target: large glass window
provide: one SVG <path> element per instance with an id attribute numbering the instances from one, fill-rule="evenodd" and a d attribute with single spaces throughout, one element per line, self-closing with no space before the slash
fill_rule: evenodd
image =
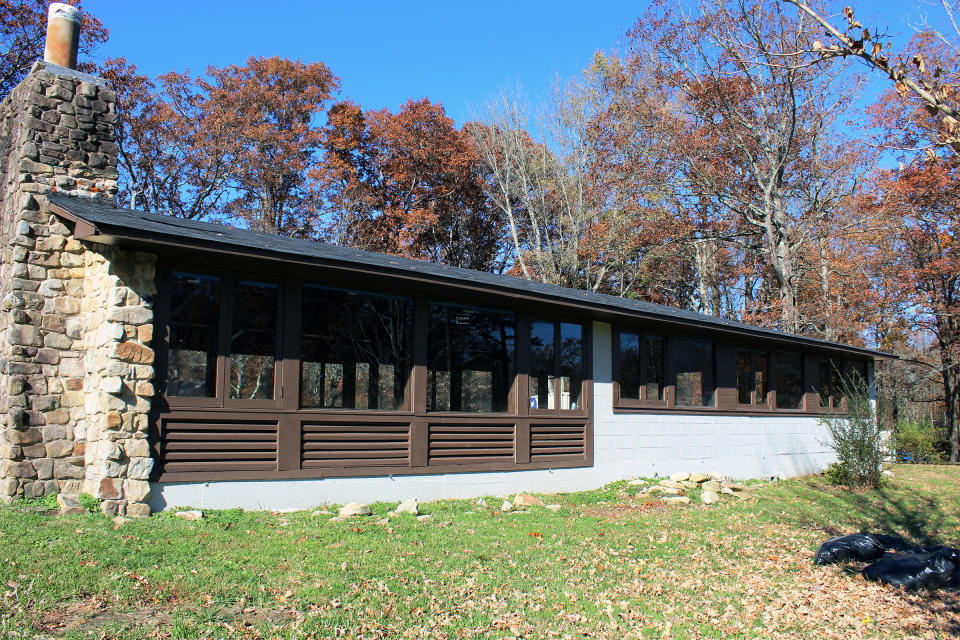
<path id="1" fill-rule="evenodd" d="M 802 356 L 799 352 L 777 351 L 775 363 L 777 409 L 802 409 L 803 389 Z"/>
<path id="2" fill-rule="evenodd" d="M 575 410 L 581 408 L 581 397 L 583 381 L 583 328 L 581 324 L 567 323 L 559 323 L 535 320 L 530 325 L 531 362 L 530 381 L 530 407 L 534 409 L 557 409 L 559 396 L 559 410 Z"/>
<path id="3" fill-rule="evenodd" d="M 651 400 L 663 400 L 664 372 L 664 339 L 662 335 L 621 331 L 619 335 L 619 351 L 618 355 L 620 398 Z"/>
<path id="4" fill-rule="evenodd" d="M 715 393 L 713 351 L 713 341 L 708 339 L 690 338 L 674 338 L 671 347 L 671 358 L 675 374 L 676 406 L 713 406 Z"/>
<path id="5" fill-rule="evenodd" d="M 531 368 L 529 381 L 530 387 L 530 408 L 535 409 L 556 409 L 556 394 L 555 322 L 531 321 L 530 326 L 530 356 Z"/>
<path id="6" fill-rule="evenodd" d="M 502 412 L 508 409 L 508 397 L 514 374 L 515 317 L 513 313 L 447 304 L 431 303 L 428 341 L 427 408 L 432 411 Z"/>
<path id="7" fill-rule="evenodd" d="M 737 373 L 738 403 L 744 405 L 751 405 L 758 406 L 766 404 L 768 385 L 768 357 L 765 351 L 746 349 L 737 349 Z"/>
<path id="8" fill-rule="evenodd" d="M 216 362 L 219 340 L 219 331 L 221 300 L 221 279 L 214 276 L 173 271 L 170 290 L 171 309 L 169 325 L 170 343 L 168 358 L 166 392 L 169 396 L 192 397 L 214 397 L 216 393 Z"/>
<path id="9" fill-rule="evenodd" d="M 840 374 L 840 370 L 841 363 L 835 360 L 829 359 L 821 359 L 818 364 L 819 372 L 819 384 L 817 389 L 820 400 L 820 406 L 823 408 L 840 408 L 842 397 L 842 388 Z"/>
<path id="10" fill-rule="evenodd" d="M 269 283 L 239 280 L 234 283 L 231 323 L 229 397 L 233 399 L 274 399 L 275 364 L 277 348 L 277 326 L 279 295 L 278 286 L 274 283 Z"/>
<path id="11" fill-rule="evenodd" d="M 413 305 L 410 299 L 305 285 L 303 292 L 301 347 L 301 406 L 309 407 L 393 410 L 402 408 L 405 386 L 411 366 L 413 323 Z"/>

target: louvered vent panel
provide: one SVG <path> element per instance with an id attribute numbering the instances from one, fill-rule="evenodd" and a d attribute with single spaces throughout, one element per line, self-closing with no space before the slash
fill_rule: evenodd
<path id="1" fill-rule="evenodd" d="M 570 426 L 562 425 L 531 425 L 531 462 L 544 462 L 582 459 L 585 454 L 585 426 L 581 425 Z"/>
<path id="2" fill-rule="evenodd" d="M 456 464 L 513 463 L 515 448 L 515 425 L 430 425 L 429 430 L 429 465 Z"/>
<path id="3" fill-rule="evenodd" d="M 162 448 L 165 472 L 277 470 L 277 424 L 272 422 L 171 422 L 164 423 Z"/>
<path id="4" fill-rule="evenodd" d="M 304 424 L 302 431 L 302 468 L 333 467 L 358 467 L 409 466 L 409 424 L 372 425 L 352 424 Z"/>

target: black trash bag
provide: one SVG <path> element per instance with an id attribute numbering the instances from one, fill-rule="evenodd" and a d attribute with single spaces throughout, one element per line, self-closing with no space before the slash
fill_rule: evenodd
<path id="1" fill-rule="evenodd" d="M 883 556 L 885 547 L 875 536 L 866 532 L 831 538 L 820 545 L 814 560 L 814 565 L 824 565 L 845 562 L 850 560 L 873 561 Z"/>
<path id="2" fill-rule="evenodd" d="M 899 537 L 895 536 L 880 534 L 871 534 L 886 550 L 904 553 L 929 553 L 933 550 L 921 547 L 908 542 Z"/>
<path id="3" fill-rule="evenodd" d="M 902 586 L 908 590 L 924 589 L 937 589 L 949 586 L 958 567 L 958 555 L 955 549 L 943 548 L 931 553 L 894 553 L 886 556 L 866 567 L 862 574 L 868 579 L 896 586 Z"/>

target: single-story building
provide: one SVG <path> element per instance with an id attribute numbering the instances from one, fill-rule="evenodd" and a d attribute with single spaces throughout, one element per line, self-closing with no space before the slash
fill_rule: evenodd
<path id="1" fill-rule="evenodd" d="M 104 512 L 139 516 L 168 506 L 289 508 L 356 500 L 423 499 L 592 488 L 621 478 L 682 470 L 715 470 L 734 477 L 786 476 L 818 471 L 833 459 L 819 415 L 842 410 L 837 372 L 856 372 L 871 382 L 876 351 L 777 331 L 635 300 L 116 207 L 115 93 L 104 80 L 49 63 L 39 63 L 2 104 L 2 283 L 0 401 L 5 422 L 0 455 L 0 494 L 5 498 L 87 492 L 103 500 Z"/>

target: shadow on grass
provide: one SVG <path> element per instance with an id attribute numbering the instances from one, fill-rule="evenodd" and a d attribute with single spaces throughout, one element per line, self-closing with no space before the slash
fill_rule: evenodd
<path id="1" fill-rule="evenodd" d="M 955 546 L 959 542 L 956 538 L 957 501 L 939 499 L 928 491 L 903 486 L 885 485 L 875 489 L 861 490 L 835 487 L 812 481 L 800 483 L 778 489 L 785 501 L 794 503 L 786 513 L 804 527 L 821 530 L 830 536 L 842 535 L 860 530 L 901 536 L 920 545 L 946 544 Z"/>

